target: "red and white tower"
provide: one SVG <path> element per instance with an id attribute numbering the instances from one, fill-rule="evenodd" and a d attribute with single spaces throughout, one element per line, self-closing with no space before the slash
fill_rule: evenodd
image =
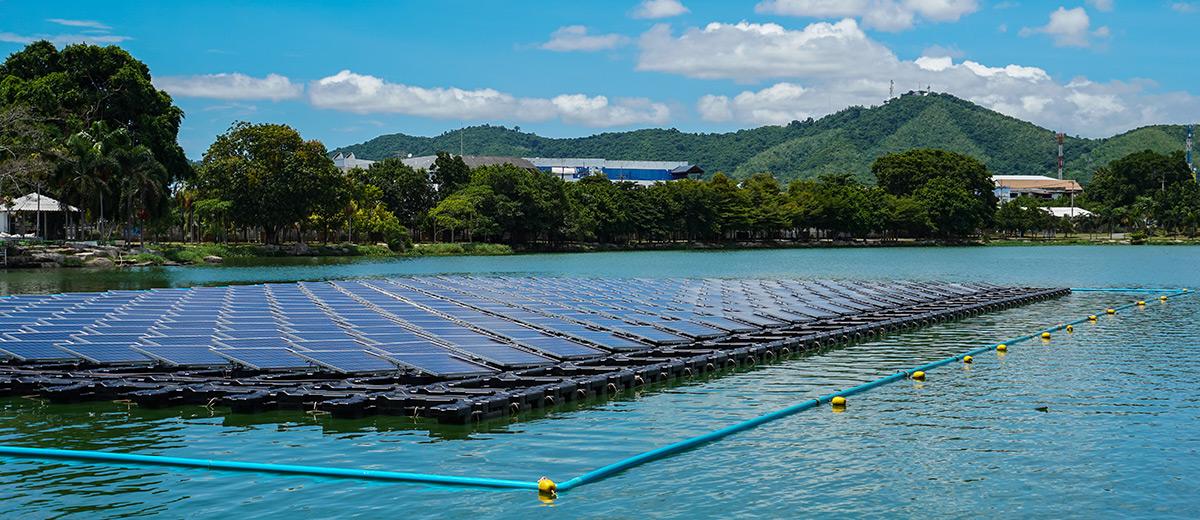
<path id="1" fill-rule="evenodd" d="M 1058 141 L 1058 179 L 1061 180 L 1063 179 L 1063 144 L 1064 134 L 1060 132 L 1056 134 Z"/>

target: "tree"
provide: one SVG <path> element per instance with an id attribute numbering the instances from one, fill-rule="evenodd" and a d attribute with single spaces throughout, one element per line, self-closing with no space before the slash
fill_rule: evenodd
<path id="1" fill-rule="evenodd" d="M 1183 153 L 1159 154 L 1149 149 L 1127 155 L 1111 162 L 1108 166 L 1096 169 L 1084 195 L 1087 200 L 1111 208 L 1132 205 L 1139 196 L 1151 196 L 1153 191 L 1164 191 L 1178 182 L 1193 182 Z"/>
<path id="2" fill-rule="evenodd" d="M 994 193 L 994 184 L 986 166 L 972 157 L 957 153 L 931 149 L 921 149 L 879 157 L 871 167 L 879 186 L 890 194 L 900 196 L 915 196 L 921 190 L 934 181 L 941 181 L 938 186 L 926 191 L 926 197 L 938 193 L 954 197 L 964 194 L 971 199 L 969 212 L 965 207 L 961 209 L 971 215 L 970 221 L 955 223 L 936 214 L 937 208 L 930 200 L 924 203 L 935 226 L 943 233 L 950 227 L 961 229 L 990 224 L 998 201 Z M 958 190 L 951 189 L 947 183 L 957 184 Z M 955 204 L 968 202 L 955 200 Z"/>
<path id="3" fill-rule="evenodd" d="M 166 169 L 172 180 L 185 178 L 191 172 L 184 154 L 176 140 L 183 113 L 173 102 L 169 95 L 153 86 L 148 67 L 117 46 L 69 45 L 59 51 L 48 41 L 38 41 L 11 55 L 0 66 L 0 106 L 24 105 L 28 107 L 54 137 L 68 136 L 91 128 L 94 123 L 103 122 L 113 131 L 124 130 L 133 144 L 146 146 Z"/>
<path id="4" fill-rule="evenodd" d="M 973 233 L 985 223 L 985 214 L 980 210 L 978 196 L 970 192 L 959 183 L 949 178 L 936 178 L 926 183 L 914 193 L 913 198 L 923 206 L 929 216 L 934 231 L 943 236 L 965 236 Z"/>
<path id="5" fill-rule="evenodd" d="M 103 239 L 106 232 L 103 225 L 105 215 L 104 194 L 110 190 L 109 181 L 112 176 L 121 166 L 117 158 L 123 135 L 121 130 L 111 131 L 103 121 L 94 122 L 88 131 L 81 131 L 71 135 L 58 153 L 55 174 L 61 198 L 85 210 L 94 209 L 92 213 L 95 220 L 100 223 L 99 230 Z M 114 205 L 110 203 L 110 210 Z"/>
<path id="6" fill-rule="evenodd" d="M 43 126 L 30 107 L 15 105 L 11 106 L 0 106 L 0 198 L 7 195 L 7 191 L 19 185 L 25 185 L 42 182 L 48 177 L 52 169 L 52 164 L 47 152 L 52 146 Z M 20 189 L 12 192 L 20 195 Z"/>
<path id="7" fill-rule="evenodd" d="M 471 181 L 471 170 L 463 160 L 461 156 L 453 156 L 447 152 L 438 152 L 433 166 L 432 181 L 437 187 L 437 196 L 439 200 L 444 199 Z"/>
<path id="8" fill-rule="evenodd" d="M 357 181 L 378 187 L 381 191 L 380 200 L 395 214 L 401 224 L 411 229 L 418 226 L 426 213 L 435 205 L 437 194 L 431 184 L 428 174 L 423 170 L 416 170 L 396 158 L 390 158 L 372 164 L 368 169 L 353 173 Z"/>
<path id="9" fill-rule="evenodd" d="M 217 199 L 231 202 L 230 216 L 236 225 L 251 227 L 261 226 L 266 244 L 276 244 L 280 242 L 279 230 L 307 219 L 314 211 L 323 191 L 345 180 L 326 153 L 325 147 L 318 141 L 304 141 L 297 131 L 285 125 L 235 122 L 225 134 L 219 135 L 204 155 L 196 185 L 202 199 Z"/>

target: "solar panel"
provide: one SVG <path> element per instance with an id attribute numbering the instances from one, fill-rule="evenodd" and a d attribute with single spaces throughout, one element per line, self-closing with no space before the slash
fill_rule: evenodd
<path id="1" fill-rule="evenodd" d="M 34 341 L 8 341 L 0 342 L 0 353 L 21 361 L 68 361 L 81 359 L 79 357 L 56 347 L 54 341 L 38 340 Z"/>
<path id="2" fill-rule="evenodd" d="M 135 350 L 169 365 L 178 366 L 221 366 L 229 364 L 229 360 L 220 356 L 207 347 L 189 346 L 178 346 L 138 345 L 131 348 Z"/>
<path id="3" fill-rule="evenodd" d="M 575 341 L 559 337 L 545 336 L 540 338 L 522 339 L 519 344 L 558 359 L 578 359 L 602 356 L 603 351 L 587 346 Z"/>
<path id="4" fill-rule="evenodd" d="M 443 377 L 461 377 L 483 375 L 497 372 L 496 370 L 479 364 L 446 354 L 412 354 L 408 355 L 392 355 L 388 357 L 405 366 L 430 374 Z"/>
<path id="5" fill-rule="evenodd" d="M 378 355 L 360 349 L 358 350 L 332 350 L 297 352 L 296 355 L 305 358 L 322 367 L 340 373 L 371 373 L 390 372 L 400 370 L 394 363 Z"/>
<path id="6" fill-rule="evenodd" d="M 506 346 L 490 345 L 480 346 L 456 346 L 455 350 L 465 353 L 472 357 L 476 357 L 498 366 L 517 368 L 522 367 L 540 366 L 554 363 L 553 360 L 536 354 Z"/>
<path id="7" fill-rule="evenodd" d="M 215 346 L 219 348 L 287 348 L 291 347 L 292 343 L 281 337 L 276 336 L 274 337 L 246 338 L 214 338 Z"/>
<path id="8" fill-rule="evenodd" d="M 121 343 L 64 343 L 58 345 L 59 348 L 96 364 L 139 364 L 150 363 L 152 359 L 134 350 L 129 344 Z"/>
<path id="9" fill-rule="evenodd" d="M 303 358 L 294 354 L 286 348 L 268 348 L 220 348 L 213 350 L 216 354 L 233 362 L 257 370 L 302 370 L 310 367 L 310 363 Z"/>

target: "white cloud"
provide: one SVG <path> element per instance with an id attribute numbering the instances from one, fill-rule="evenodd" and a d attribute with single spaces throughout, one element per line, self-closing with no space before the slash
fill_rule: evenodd
<path id="1" fill-rule="evenodd" d="M 47 19 L 47 21 L 67 26 L 78 27 L 84 27 L 106 31 L 112 28 L 97 21 L 85 20 L 55 19 Z"/>
<path id="2" fill-rule="evenodd" d="M 1100 11 L 1105 12 L 1111 12 L 1114 8 L 1114 0 L 1087 0 L 1086 3 L 1091 6 Z"/>
<path id="3" fill-rule="evenodd" d="M 618 99 L 611 103 L 606 96 L 589 97 L 583 94 L 561 95 L 551 99 L 535 98 L 522 98 L 492 89 L 424 88 L 388 82 L 379 78 L 343 70 L 337 74 L 312 82 L 308 88 L 310 102 L 314 107 L 363 114 L 394 113 L 441 119 L 458 119 L 525 122 L 541 122 L 558 118 L 568 124 L 596 127 L 624 126 L 640 124 L 665 124 L 671 118 L 667 105 L 643 99 Z"/>
<path id="4" fill-rule="evenodd" d="M 1068 10 L 1060 6 L 1056 11 L 1051 13 L 1049 23 L 1044 26 L 1032 28 L 1023 28 L 1019 33 L 1023 38 L 1036 34 L 1046 34 L 1053 37 L 1056 46 L 1086 47 L 1090 45 L 1089 34 L 1090 19 L 1083 7 L 1078 7 Z M 1106 37 L 1109 29 L 1105 26 L 1097 29 L 1094 34 L 1100 37 Z"/>
<path id="5" fill-rule="evenodd" d="M 807 90 L 799 84 L 787 83 L 780 83 L 756 92 L 744 91 L 731 99 L 725 96 L 704 96 L 697 104 L 697 110 L 704 121 L 723 122 L 733 120 L 744 123 L 759 125 L 783 125 L 795 120 L 802 120 L 814 115 L 813 104 L 821 102 L 810 95 L 806 97 Z"/>
<path id="6" fill-rule="evenodd" d="M 736 25 L 713 23 L 702 29 L 690 28 L 676 38 L 667 25 L 659 24 L 640 36 L 639 44 L 642 50 L 636 69 L 680 74 L 688 77 L 710 79 L 732 79 L 743 82 L 751 82 L 765 78 L 854 75 L 860 68 L 883 67 L 896 61 L 896 56 L 880 44 L 868 38 L 858 27 L 854 20 L 848 19 L 835 24 L 815 23 L 800 31 L 789 31 L 778 25 L 741 22 Z"/>
<path id="7" fill-rule="evenodd" d="M 1200 2 L 1177 2 L 1172 5 L 1172 9 L 1178 12 L 1183 13 L 1192 13 L 1200 11 Z"/>
<path id="8" fill-rule="evenodd" d="M 771 24 L 715 24 L 674 34 L 665 26 L 658 26 L 643 34 L 638 68 L 698 78 L 725 79 L 746 82 L 778 78 L 767 86 L 732 94 L 709 94 L 696 99 L 693 108 L 701 121 L 744 125 L 781 124 L 795 119 L 818 118 L 847 106 L 881 104 L 887 97 L 892 80 L 898 93 L 929 88 L 937 92 L 946 92 L 1019 119 L 1072 133 L 1096 136 L 1111 135 L 1138 126 L 1169 121 L 1178 114 L 1200 112 L 1200 99 L 1185 93 L 1158 94 L 1158 86 L 1144 80 L 1094 82 L 1082 77 L 1058 83 L 1044 69 L 1017 64 L 997 65 L 956 58 L 962 52 L 931 45 L 918 60 L 903 60 L 861 32 L 852 19 L 835 24 L 817 22 L 801 30 L 790 30 Z"/>
<path id="9" fill-rule="evenodd" d="M 157 88 L 165 90 L 174 97 L 187 97 L 235 100 L 245 100 L 268 99 L 274 101 L 297 98 L 303 91 L 302 85 L 292 83 L 289 78 L 276 74 L 270 74 L 263 78 L 255 78 L 239 73 L 185 76 L 171 76 L 154 78 L 153 82 Z"/>
<path id="10" fill-rule="evenodd" d="M 596 35 L 588 35 L 586 27 L 581 25 L 563 26 L 552 33 L 550 41 L 540 45 L 541 49 L 560 52 L 573 51 L 595 51 L 614 48 L 627 44 L 630 39 L 623 35 L 618 34 Z"/>
<path id="11" fill-rule="evenodd" d="M 678 0 L 644 0 L 630 14 L 633 18 L 654 19 L 677 16 L 691 11 Z"/>
<path id="12" fill-rule="evenodd" d="M 931 22 L 952 22 L 979 9 L 978 2 L 974 0 L 764 0 L 755 6 L 755 12 L 804 17 L 831 18 L 856 17 L 861 19 L 864 27 L 893 32 L 912 28 L 918 16 Z"/>
<path id="13" fill-rule="evenodd" d="M 643 98 L 618 99 L 615 104 L 610 104 L 605 96 L 590 97 L 581 94 L 555 96 L 552 101 L 562 121 L 567 124 L 595 127 L 605 127 L 639 125 L 664 125 L 670 120 L 670 112 L 665 104 L 653 102 Z"/>

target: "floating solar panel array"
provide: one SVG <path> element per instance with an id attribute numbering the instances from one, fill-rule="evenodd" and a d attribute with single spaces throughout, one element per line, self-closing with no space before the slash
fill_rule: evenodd
<path id="1" fill-rule="evenodd" d="M 833 282 L 827 281 L 688 280 L 440 277 L 157 290 L 0 297 L 0 357 L 20 362 L 52 363 L 67 362 L 105 366 L 156 365 L 185 368 L 241 367 L 262 371 L 326 371 L 355 374 L 413 371 L 440 377 L 468 377 L 672 345 L 963 296 L 996 287 L 986 284 Z"/>

